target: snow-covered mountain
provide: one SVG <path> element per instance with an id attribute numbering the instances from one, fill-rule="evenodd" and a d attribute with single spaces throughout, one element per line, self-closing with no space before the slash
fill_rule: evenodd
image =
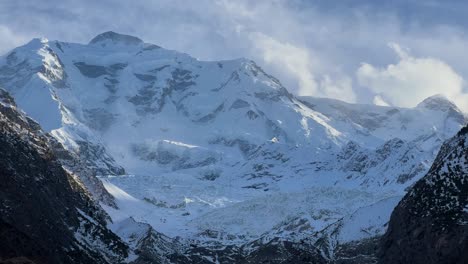
<path id="1" fill-rule="evenodd" d="M 19 106 L 70 151 L 83 161 L 92 173 L 100 175 L 105 187 L 115 197 L 115 205 L 99 196 L 95 197 L 113 218 L 115 231 L 136 248 L 139 244 L 131 241 L 124 223 L 149 224 L 143 233 L 149 238 L 147 230 L 156 230 L 173 239 L 216 249 L 227 245 L 242 249 L 245 255 L 260 251 L 272 243 L 297 243 L 307 238 L 309 244 L 320 250 L 325 258 L 333 258 L 335 248 L 351 241 L 370 238 L 385 232 L 390 213 L 407 189 L 427 172 L 442 142 L 456 134 L 468 119 L 453 103 L 441 96 L 430 97 L 414 108 L 404 108 L 351 104 L 329 99 L 294 96 L 276 79 L 253 62 L 245 59 L 209 62 L 196 60 L 188 55 L 146 43 L 135 37 L 108 32 L 96 36 L 88 45 L 36 39 L 0 58 L 0 84 L 12 94 Z M 83 181 L 91 191 L 97 189 L 92 181 Z"/>

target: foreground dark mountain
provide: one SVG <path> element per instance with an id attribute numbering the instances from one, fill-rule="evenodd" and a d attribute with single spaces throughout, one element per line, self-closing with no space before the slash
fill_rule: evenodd
<path id="1" fill-rule="evenodd" d="M 114 234 L 106 228 L 107 215 L 92 201 L 88 193 L 80 182 L 64 169 L 54 153 L 60 149 L 59 145 L 42 131 L 37 123 L 26 117 L 18 111 L 12 98 L 4 91 L 0 89 L 0 227 L 0 261 L 20 261 L 31 261 L 35 263 L 119 263 L 127 256 L 127 246 Z"/>
<path id="2" fill-rule="evenodd" d="M 392 214 L 388 230 L 383 239 L 382 246 L 382 263 L 402 263 L 427 264 L 436 263 L 440 264 L 447 263 L 468 263 L 468 126 L 462 129 L 457 135 L 442 146 L 440 151 L 428 174 L 418 182 L 397 206 Z"/>

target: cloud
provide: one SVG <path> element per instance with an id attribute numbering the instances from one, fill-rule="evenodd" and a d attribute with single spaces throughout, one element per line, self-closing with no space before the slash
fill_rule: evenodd
<path id="1" fill-rule="evenodd" d="M 252 33 L 251 39 L 259 53 L 262 60 L 267 64 L 275 68 L 276 71 L 282 71 L 293 79 L 297 81 L 297 88 L 296 93 L 300 95 L 313 95 L 321 97 L 329 97 L 349 102 L 355 102 L 356 97 L 352 88 L 352 79 L 344 77 L 333 79 L 327 75 L 317 77 L 312 74 L 319 71 L 314 70 L 313 60 L 317 61 L 319 60 L 309 53 L 308 49 L 303 47 L 299 47 L 287 42 L 283 43 L 266 35 L 259 33 Z"/>
<path id="2" fill-rule="evenodd" d="M 352 85 L 352 80 L 348 77 L 337 77 L 334 79 L 327 75 L 324 75 L 320 83 L 320 91 L 319 96 L 332 98 L 341 100 L 352 103 L 356 102 L 356 95 Z"/>
<path id="3" fill-rule="evenodd" d="M 265 62 L 280 70 L 286 71 L 297 80 L 300 94 L 309 93 L 314 94 L 318 93 L 318 85 L 312 73 L 312 66 L 310 54 L 307 49 L 295 46 L 290 43 L 283 43 L 268 36 L 261 33 L 253 33 L 251 36 L 251 40 L 260 54 Z"/>
<path id="4" fill-rule="evenodd" d="M 406 107 L 412 107 L 428 97 L 437 94 L 442 94 L 455 102 L 465 110 L 468 110 L 466 99 L 467 94 L 463 93 L 464 80 L 451 66 L 444 62 L 435 58 L 425 57 L 417 58 L 410 55 L 408 49 L 403 48 L 397 44 L 391 43 L 389 45 L 399 57 L 399 61 L 395 64 L 390 64 L 383 68 L 376 67 L 367 63 L 363 63 L 357 71 L 357 79 L 359 84 L 367 88 L 376 95 L 374 102 L 381 103 L 386 101 L 392 105 Z"/>
<path id="5" fill-rule="evenodd" d="M 390 106 L 390 104 L 385 101 L 380 95 L 375 95 L 377 96 L 374 96 L 373 102 L 375 105 L 382 106 Z"/>
<path id="6" fill-rule="evenodd" d="M 11 31 L 8 27 L 1 25 L 0 26 L 0 54 L 3 54 L 7 52 L 10 48 L 11 47 L 17 46 L 25 42 L 27 38 L 23 36 L 18 35 Z"/>

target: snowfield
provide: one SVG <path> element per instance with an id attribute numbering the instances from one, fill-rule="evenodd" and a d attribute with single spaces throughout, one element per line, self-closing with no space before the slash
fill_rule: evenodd
<path id="1" fill-rule="evenodd" d="M 388 221 L 390 213 L 401 197 L 394 191 L 382 192 L 377 190 L 373 192 L 347 186 L 325 185 L 317 187 L 317 181 L 290 182 L 287 189 L 288 179 L 278 184 L 285 190 L 267 191 L 237 186 L 229 182 L 201 180 L 193 175 L 198 173 L 192 171 L 191 173 L 168 173 L 157 176 L 110 176 L 101 178 L 105 187 L 116 199 L 119 209 L 105 207 L 115 222 L 126 221 L 130 216 L 137 221 L 149 224 L 159 231 L 171 237 L 180 237 L 185 239 L 198 240 L 203 243 L 221 242 L 225 245 L 233 244 L 240 245 L 267 235 L 274 237 L 299 238 L 326 230 L 329 226 L 337 223 L 344 224 L 343 230 L 338 239 L 343 242 L 382 234 L 385 230 L 382 226 Z M 303 221 L 302 225 L 294 228 L 283 227 L 298 219 Z M 369 232 L 357 234 L 365 227 Z M 366 214 L 359 211 L 369 212 L 369 207 L 373 210 Z"/>

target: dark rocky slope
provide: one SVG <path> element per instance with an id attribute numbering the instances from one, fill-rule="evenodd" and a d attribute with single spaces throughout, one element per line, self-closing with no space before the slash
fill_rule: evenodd
<path id="1" fill-rule="evenodd" d="M 17 110 L 14 101 L 6 92 L 0 89 L 0 262 L 13 263 L 120 263 L 127 255 L 127 247 L 116 235 L 106 228 L 107 215 L 94 202 L 79 180 L 66 171 L 55 155 L 55 151 L 59 150 L 60 146 L 51 141 L 51 138 L 40 129 L 39 125 Z"/>
<path id="2" fill-rule="evenodd" d="M 382 263 L 417 263 L 427 264 L 436 263 L 441 264 L 448 263 L 468 263 L 468 126 L 460 131 L 456 136 L 443 145 L 436 159 L 427 175 L 416 183 L 395 209 L 392 214 L 388 229 L 382 240 L 380 256 Z"/>
<path id="3" fill-rule="evenodd" d="M 0 263 L 121 263 L 125 261 L 129 250 L 126 244 L 105 226 L 109 216 L 95 203 L 95 199 L 113 206 L 112 197 L 106 192 L 101 190 L 100 183 L 78 156 L 65 150 L 56 140 L 42 131 L 39 125 L 18 110 L 13 99 L 4 91 L 0 90 Z M 285 242 L 271 243 L 267 245 L 247 245 L 241 248 L 227 247 L 219 250 L 200 247 L 193 245 L 186 246 L 172 240 L 149 228 L 137 243 L 134 252 L 139 257 L 132 263 L 211 263 L 216 259 L 224 263 L 325 263 L 326 261 L 313 246 Z M 88 185 L 95 188 L 87 192 Z"/>

